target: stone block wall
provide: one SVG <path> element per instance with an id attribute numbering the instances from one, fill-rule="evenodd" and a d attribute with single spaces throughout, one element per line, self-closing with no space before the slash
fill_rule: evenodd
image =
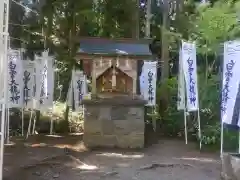
<path id="1" fill-rule="evenodd" d="M 145 127 L 144 118 L 144 106 L 145 102 L 142 100 L 118 100 L 110 99 L 104 100 L 104 99 L 99 101 L 87 100 L 84 103 L 85 112 L 84 117 L 84 135 L 83 137 L 85 145 L 89 147 L 109 147 L 132 148 L 144 148 L 144 125 Z"/>
<path id="2" fill-rule="evenodd" d="M 240 180 L 240 154 L 237 154 L 223 153 L 221 158 L 222 162 L 222 166 L 221 177 L 223 180 Z"/>

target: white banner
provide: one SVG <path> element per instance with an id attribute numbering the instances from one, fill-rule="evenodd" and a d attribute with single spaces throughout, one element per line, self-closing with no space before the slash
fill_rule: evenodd
<path id="1" fill-rule="evenodd" d="M 23 81 L 22 77 L 23 77 L 22 71 L 22 67 L 21 52 L 18 50 L 11 50 L 11 48 L 8 52 L 8 107 L 11 108 L 17 108 L 15 107 L 21 108 L 23 104 Z"/>
<path id="2" fill-rule="evenodd" d="M 140 92 L 142 97 L 144 97 L 144 88 L 145 90 L 144 83 L 144 64 L 142 67 L 142 71 L 140 77 L 139 76 L 140 86 Z"/>
<path id="3" fill-rule="evenodd" d="M 33 104 L 34 102 L 33 107 L 34 109 L 39 110 L 40 93 L 41 87 L 41 77 L 42 61 L 41 57 L 37 56 L 35 56 L 35 60 L 34 77 L 34 99 Z"/>
<path id="4" fill-rule="evenodd" d="M 34 74 L 35 62 L 33 61 L 25 61 L 27 60 L 23 61 L 23 99 L 24 97 L 23 103 L 25 104 L 23 104 L 25 108 L 33 108 L 34 89 Z"/>
<path id="5" fill-rule="evenodd" d="M 49 107 L 47 108 L 52 108 L 53 106 L 54 90 L 54 69 L 53 62 L 54 64 L 54 59 L 53 57 L 49 57 L 48 62 L 47 77 L 47 98 L 45 100 L 45 106 Z"/>
<path id="6" fill-rule="evenodd" d="M 198 100 L 198 94 L 197 75 L 196 56 L 196 47 L 194 43 L 190 43 L 182 41 L 182 56 L 183 68 L 185 79 L 186 87 L 187 103 L 187 107 L 188 111 L 197 111 L 199 107 L 197 106 L 199 105 Z"/>
<path id="7" fill-rule="evenodd" d="M 1 47 L 0 52 L 0 88 L 1 86 L 0 91 L 0 100 L 3 100 L 4 92 L 3 94 L 4 90 L 4 71 L 5 71 L 7 67 L 6 68 L 5 56 L 4 58 L 5 53 L 3 49 L 5 48 L 0 44 L 0 49 Z"/>
<path id="8" fill-rule="evenodd" d="M 71 107 L 73 104 L 73 94 L 72 81 L 73 83 L 72 79 L 71 79 L 68 90 L 67 97 L 67 105 Z"/>
<path id="9" fill-rule="evenodd" d="M 82 101 L 85 94 L 86 96 L 86 80 L 85 76 L 82 71 L 76 70 L 74 73 L 72 80 L 73 80 L 73 89 L 75 108 L 76 111 L 78 111 L 82 109 Z"/>
<path id="10" fill-rule="evenodd" d="M 47 84 L 48 86 L 47 79 L 48 63 L 47 59 L 42 59 L 41 63 L 43 64 L 41 64 L 40 77 L 41 75 L 40 80 L 40 85 L 41 83 L 40 92 L 40 99 L 39 101 L 40 105 L 40 109 L 44 108 L 45 102 L 45 101 L 47 98 Z"/>
<path id="11" fill-rule="evenodd" d="M 185 108 L 185 85 L 184 74 L 183 69 L 182 56 L 182 52 L 180 47 L 179 54 L 179 65 L 178 80 L 178 100 L 177 109 L 180 110 L 184 110 Z"/>
<path id="12" fill-rule="evenodd" d="M 149 62 L 145 61 L 143 67 L 144 65 L 143 69 L 144 85 L 144 98 L 147 102 L 146 106 L 155 106 L 156 104 L 156 88 L 157 70 L 157 62 Z"/>
<path id="13" fill-rule="evenodd" d="M 87 77 L 88 76 L 84 75 L 85 87 L 85 94 L 83 95 L 88 95 L 89 91 L 88 90 L 88 82 Z"/>
<path id="14" fill-rule="evenodd" d="M 39 109 L 43 111 L 53 107 L 53 100 L 54 82 L 54 75 L 53 62 L 53 58 L 52 58 L 48 56 L 48 52 L 44 51 L 43 54 L 41 62 L 40 79 L 41 80 L 40 83 L 41 84 L 40 91 Z"/>
<path id="15" fill-rule="evenodd" d="M 72 70 L 71 80 L 69 86 L 67 96 L 67 105 L 71 107 L 72 107 L 73 103 L 73 79 L 75 71 L 76 70 Z"/>
<path id="16" fill-rule="evenodd" d="M 239 117 L 235 117 L 233 120 L 233 115 L 237 97 L 240 80 L 240 60 L 239 62 L 240 54 L 240 41 L 230 41 L 224 43 L 224 53 L 223 74 L 222 95 L 221 107 L 221 111 L 222 121 L 224 123 L 238 125 L 240 128 L 240 124 Z"/>

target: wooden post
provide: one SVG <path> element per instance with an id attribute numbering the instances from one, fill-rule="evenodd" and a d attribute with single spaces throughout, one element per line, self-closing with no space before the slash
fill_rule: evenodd
<path id="1" fill-rule="evenodd" d="M 134 96 L 138 93 L 136 92 L 137 88 L 137 70 L 135 70 L 132 78 L 133 82 L 133 89 L 132 93 L 133 91 L 133 96 Z M 137 61 L 136 62 L 137 64 Z"/>
<path id="2" fill-rule="evenodd" d="M 95 59 L 92 59 L 92 97 L 96 97 L 97 92 L 96 91 L 96 64 Z"/>

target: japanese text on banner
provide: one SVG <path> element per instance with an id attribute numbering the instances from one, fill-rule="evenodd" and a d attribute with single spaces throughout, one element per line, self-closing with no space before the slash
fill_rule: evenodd
<path id="1" fill-rule="evenodd" d="M 34 73 L 35 63 L 32 61 L 23 61 L 23 89 L 24 107 L 29 108 L 33 108 L 33 104 L 34 90 Z"/>
<path id="2" fill-rule="evenodd" d="M 85 94 L 86 96 L 86 79 L 82 71 L 75 71 L 73 74 L 73 86 L 75 107 L 76 111 L 80 110 L 82 107 L 82 101 Z"/>
<path id="3" fill-rule="evenodd" d="M 9 50 L 8 55 L 8 98 L 9 104 L 8 104 L 10 108 L 17 107 L 22 107 L 23 101 L 23 92 L 22 65 L 21 55 L 20 51 L 16 50 Z"/>
<path id="4" fill-rule="evenodd" d="M 240 80 L 240 70 L 239 72 L 240 64 L 239 58 L 240 56 L 240 41 L 230 41 L 224 43 L 224 53 L 223 74 L 222 94 L 221 105 L 221 110 L 222 122 L 224 123 L 237 125 L 240 127 L 239 117 L 234 117 L 237 119 L 233 119 L 234 110 L 236 105 L 236 102 Z"/>
<path id="5" fill-rule="evenodd" d="M 198 95 L 197 76 L 196 55 L 196 47 L 194 43 L 192 43 L 182 42 L 182 56 L 183 68 L 185 80 L 186 89 L 187 93 L 187 107 L 188 111 L 197 111 L 199 107 L 198 106 Z"/>
<path id="6" fill-rule="evenodd" d="M 178 107 L 177 105 L 178 110 L 182 110 L 185 109 L 185 83 L 183 69 L 182 56 L 182 52 L 180 48 L 179 53 L 179 65 L 178 80 Z"/>
<path id="7" fill-rule="evenodd" d="M 143 84 L 144 90 L 144 99 L 148 102 L 146 106 L 155 106 L 156 104 L 156 86 L 157 66 L 157 62 L 144 62 L 143 69 L 144 85 Z"/>

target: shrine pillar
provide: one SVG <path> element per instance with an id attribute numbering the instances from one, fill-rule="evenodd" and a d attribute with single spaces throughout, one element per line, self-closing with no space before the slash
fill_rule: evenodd
<path id="1" fill-rule="evenodd" d="M 133 77 L 132 76 L 133 86 L 133 93 L 132 91 L 133 95 L 137 95 L 137 91 L 136 93 L 137 87 L 137 73 L 135 70 Z"/>
<path id="2" fill-rule="evenodd" d="M 92 74 L 91 72 L 92 80 L 92 97 L 96 97 L 97 93 L 96 88 L 97 90 L 96 85 L 96 64 L 95 59 L 92 59 Z"/>

